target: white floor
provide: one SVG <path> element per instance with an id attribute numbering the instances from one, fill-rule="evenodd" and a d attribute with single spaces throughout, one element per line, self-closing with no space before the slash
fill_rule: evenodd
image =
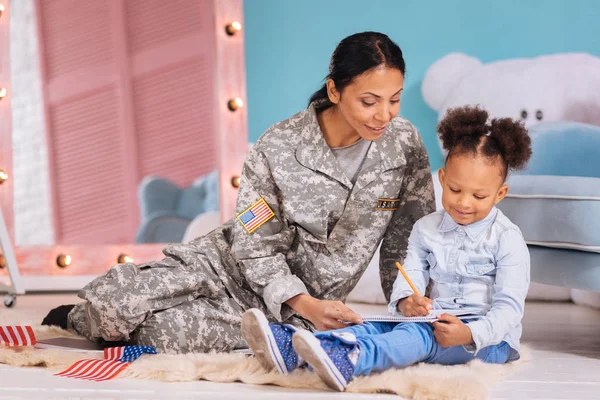
<path id="1" fill-rule="evenodd" d="M 600 311 L 567 303 L 528 303 L 526 309 L 523 340 L 534 348 L 533 360 L 517 372 L 495 386 L 492 399 L 596 399 L 600 397 Z M 279 387 L 247 385 L 239 383 L 223 384 L 209 382 L 169 383 L 151 381 L 117 380 L 100 383 L 66 379 L 55 377 L 43 369 L 27 368 L 16 368 L 0 365 L 0 399 L 29 398 L 107 398 L 130 399 L 195 398 L 210 399 L 214 398 L 279 399 L 283 396 L 287 399 L 315 399 L 348 398 L 390 399 L 399 397 L 387 395 L 367 395 L 283 389 Z M 38 316 L 56 305 L 75 302 L 75 296 L 70 295 L 30 295 L 19 298 L 17 307 L 33 317 Z M 383 312 L 383 306 L 373 306 L 357 305 L 356 309 L 362 312 Z M 4 309 L 0 309 L 0 324 Z"/>

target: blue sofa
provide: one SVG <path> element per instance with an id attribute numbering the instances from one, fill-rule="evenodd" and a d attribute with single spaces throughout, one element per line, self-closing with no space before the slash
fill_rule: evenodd
<path id="1" fill-rule="evenodd" d="M 509 218 L 521 228 L 531 253 L 531 281 L 554 285 L 600 292 L 600 127 L 581 123 L 569 122 L 554 122 L 536 125 L 529 129 L 533 145 L 533 156 L 525 171 L 513 174 L 508 178 L 509 194 L 498 206 Z"/>
<path id="2" fill-rule="evenodd" d="M 164 243 L 181 242 L 186 229 L 193 219 L 200 214 L 212 211 L 218 211 L 219 207 L 218 188 L 218 171 L 214 171 L 197 179 L 188 187 L 182 188 L 170 181 L 160 177 L 145 177 L 138 187 L 138 198 L 140 206 L 141 222 L 136 237 L 136 243 Z"/>

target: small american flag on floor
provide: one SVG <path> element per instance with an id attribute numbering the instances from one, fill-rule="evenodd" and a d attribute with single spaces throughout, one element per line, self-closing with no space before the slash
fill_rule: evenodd
<path id="1" fill-rule="evenodd" d="M 36 344 L 36 339 L 33 331 L 30 326 L 0 326 L 0 344 L 7 346 L 31 346 Z"/>
<path id="2" fill-rule="evenodd" d="M 119 347 L 105 348 L 104 351 L 104 356 L 106 360 L 117 360 L 123 362 L 133 362 L 139 358 L 143 353 L 150 354 L 157 354 L 155 348 L 151 346 L 123 346 Z"/>
<path id="3" fill-rule="evenodd" d="M 263 198 L 261 199 L 245 211 L 237 216 L 243 227 L 250 233 L 254 232 L 257 229 L 262 225 L 271 219 L 275 215 L 271 209 Z"/>
<path id="4" fill-rule="evenodd" d="M 95 359 L 79 360 L 66 370 L 54 375 L 97 381 L 102 381 L 112 379 L 129 366 L 129 364 L 145 353 L 150 354 L 157 354 L 156 350 L 150 346 L 123 346 L 104 349 L 104 360 Z"/>

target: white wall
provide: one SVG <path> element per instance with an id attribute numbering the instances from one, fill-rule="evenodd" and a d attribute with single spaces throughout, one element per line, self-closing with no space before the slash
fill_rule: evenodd
<path id="1" fill-rule="evenodd" d="M 20 245 L 45 244 L 54 244 L 48 174 L 47 153 L 38 51 L 37 34 L 33 0 L 10 0 L 11 19 L 10 23 L 11 65 L 12 84 L 11 97 L 13 113 L 13 146 L 15 237 L 16 243 Z"/>

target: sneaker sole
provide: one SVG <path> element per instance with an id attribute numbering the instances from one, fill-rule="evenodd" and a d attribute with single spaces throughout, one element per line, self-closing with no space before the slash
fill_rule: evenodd
<path id="1" fill-rule="evenodd" d="M 242 334 L 248 345 L 263 368 L 269 371 L 275 369 L 282 374 L 287 375 L 288 372 L 271 330 L 268 322 L 263 313 L 255 309 L 250 309 L 243 314 L 242 323 Z"/>
<path id="2" fill-rule="evenodd" d="M 302 331 L 298 330 L 292 337 L 292 342 L 295 350 L 314 370 L 325 384 L 332 389 L 343 392 L 348 383 L 335 366 L 327 354 L 321 346 L 320 341 L 311 333 L 307 331 Z"/>

